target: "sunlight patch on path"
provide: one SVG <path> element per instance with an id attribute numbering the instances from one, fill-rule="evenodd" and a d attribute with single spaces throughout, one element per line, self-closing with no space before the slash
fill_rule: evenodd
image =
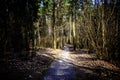
<path id="1" fill-rule="evenodd" d="M 71 59 L 70 56 L 69 48 L 65 46 L 64 49 L 63 54 L 62 52 L 59 58 L 62 59 L 69 61 Z"/>
<path id="2" fill-rule="evenodd" d="M 69 52 L 68 51 L 64 51 L 60 56 L 59 58 L 62 59 L 68 59 L 69 61 L 70 57 Z"/>

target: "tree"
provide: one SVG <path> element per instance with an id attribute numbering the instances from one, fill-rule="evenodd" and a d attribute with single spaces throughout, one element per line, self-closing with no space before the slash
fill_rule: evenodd
<path id="1" fill-rule="evenodd" d="M 0 3 L 1 7 L 0 12 L 0 24 L 1 22 L 0 29 L 0 33 L 2 36 L 0 37 L 1 51 L 2 53 L 6 53 L 7 51 L 11 51 L 20 52 L 25 49 L 28 50 L 30 42 L 30 39 L 33 38 L 34 34 L 33 33 L 34 30 L 33 23 L 36 19 L 37 17 L 38 4 L 38 0 L 35 1 L 31 0 L 11 0 L 13 1 L 5 0 L 1 0 Z"/>

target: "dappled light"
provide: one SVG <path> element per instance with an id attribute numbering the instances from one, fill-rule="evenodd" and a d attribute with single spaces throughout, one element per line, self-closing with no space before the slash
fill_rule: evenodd
<path id="1" fill-rule="evenodd" d="M 120 0 L 0 0 L 0 80 L 120 80 L 120 35 Z"/>

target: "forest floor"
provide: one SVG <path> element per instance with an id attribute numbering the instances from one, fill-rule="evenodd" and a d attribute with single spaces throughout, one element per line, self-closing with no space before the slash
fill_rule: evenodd
<path id="1" fill-rule="evenodd" d="M 75 51 L 70 53 L 71 59 L 72 62 L 76 70 L 77 74 L 77 79 L 80 80 L 120 80 L 120 68 L 110 63 L 103 60 L 101 60 L 97 59 L 94 53 L 89 54 L 84 50 L 79 50 L 81 51 L 76 51 L 75 53 Z"/>
<path id="2" fill-rule="evenodd" d="M 43 75 L 44 77 L 44 73 L 55 59 L 58 58 L 61 53 L 63 53 L 63 50 L 57 49 L 55 52 L 54 50 L 50 48 L 45 48 L 47 49 L 41 49 L 37 51 L 35 55 L 27 59 L 23 57 L 25 56 L 26 55 L 22 56 L 22 60 L 12 55 L 12 57 L 9 57 L 9 56 L 4 60 L 0 60 L 0 79 L 5 80 L 40 80 Z M 75 51 L 69 52 L 70 57 L 69 61 L 72 62 L 73 65 L 77 74 L 76 73 L 77 80 L 120 80 L 120 68 L 110 63 L 103 60 L 100 60 L 95 57 L 95 54 L 87 54 L 87 52 L 83 50 L 79 50 L 81 51 Z M 27 52 L 23 52 L 24 55 Z M 15 58 L 12 58 L 13 57 Z"/>
<path id="3" fill-rule="evenodd" d="M 0 79 L 5 80 L 40 80 L 41 76 L 43 76 L 43 73 L 49 66 L 57 57 L 60 54 L 58 53 L 62 53 L 60 52 L 62 51 L 57 49 L 55 52 L 53 49 L 48 48 L 44 49 L 41 49 L 35 52 L 37 53 L 33 56 L 27 54 L 31 54 L 27 52 L 22 52 L 23 54 L 24 55 L 20 55 L 20 58 L 15 56 L 16 55 L 11 54 L 13 53 L 7 53 L 7 56 L 6 59 L 1 59 L 0 62 Z M 8 55 L 9 54 L 9 57 Z"/>

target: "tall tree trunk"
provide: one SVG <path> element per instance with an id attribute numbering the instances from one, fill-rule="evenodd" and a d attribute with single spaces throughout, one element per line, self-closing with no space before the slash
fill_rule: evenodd
<path id="1" fill-rule="evenodd" d="M 101 19 L 102 26 L 101 24 L 102 28 L 102 56 L 108 57 L 107 56 L 106 49 L 105 45 L 106 47 L 106 38 L 105 33 L 106 33 L 105 20 L 105 12 L 103 11 L 105 11 L 103 7 L 102 9 L 102 21 Z M 104 7 L 105 7 L 105 6 L 104 5 Z"/>
<path id="2" fill-rule="evenodd" d="M 52 13 L 53 20 L 52 24 L 53 30 L 53 46 L 55 51 L 56 49 L 56 37 L 55 24 L 55 0 L 53 2 L 53 15 Z"/>
<path id="3" fill-rule="evenodd" d="M 75 25 L 76 21 L 75 23 L 76 19 L 75 21 L 76 17 L 76 11 L 75 6 L 76 6 L 74 2 L 76 0 L 73 0 L 73 4 L 72 2 L 73 6 L 72 13 L 72 27 L 73 39 L 74 51 L 76 48 L 76 42 L 75 38 L 76 34 Z"/>
<path id="4" fill-rule="evenodd" d="M 70 15 L 69 22 L 69 43 L 73 42 L 72 41 L 71 36 L 71 32 L 72 24 L 71 17 Z"/>

